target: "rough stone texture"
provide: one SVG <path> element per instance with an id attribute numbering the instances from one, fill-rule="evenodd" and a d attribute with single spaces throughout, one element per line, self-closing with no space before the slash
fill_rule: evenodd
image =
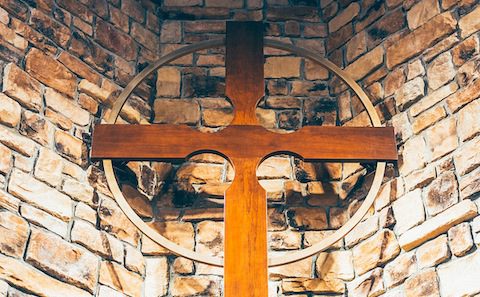
<path id="1" fill-rule="evenodd" d="M 383 269 L 377 268 L 356 279 L 352 282 L 348 283 L 347 287 L 349 292 L 351 296 L 358 297 L 379 296 L 385 292 L 385 287 L 382 279 Z"/>
<path id="2" fill-rule="evenodd" d="M 40 151 L 38 160 L 36 164 L 34 174 L 36 178 L 49 184 L 54 187 L 59 186 L 62 180 L 63 166 L 63 161 L 61 157 L 54 152 L 43 147 Z"/>
<path id="3" fill-rule="evenodd" d="M 50 277 L 29 265 L 6 256 L 0 255 L 0 276 L 7 281 L 18 287 L 23 288 L 40 296 L 49 296 L 56 297 L 69 296 L 88 297 L 92 295 L 87 292 L 71 285 L 66 284 L 60 281 Z"/>
<path id="4" fill-rule="evenodd" d="M 447 231 L 452 226 L 476 216 L 478 213 L 476 205 L 471 200 L 464 200 L 425 222 L 418 226 L 413 228 L 406 232 L 399 238 L 399 242 L 402 248 L 408 251 L 418 246 L 424 242 L 437 236 Z"/>
<path id="5" fill-rule="evenodd" d="M 43 211 L 31 206 L 27 204 L 23 204 L 21 207 L 20 212 L 23 217 L 33 224 L 41 226 L 55 233 L 64 238 L 66 238 L 68 229 L 68 224 L 60 219 L 54 217 Z"/>
<path id="6" fill-rule="evenodd" d="M 271 57 L 266 59 L 265 64 L 265 78 L 281 78 L 298 77 L 300 74 L 300 65 L 301 59 L 294 57 Z"/>
<path id="7" fill-rule="evenodd" d="M 129 271 L 121 265 L 111 262 L 106 261 L 102 261 L 100 268 L 99 282 L 114 288 L 119 291 L 124 293 L 130 296 L 136 297 L 140 297 L 142 294 L 142 284 L 143 282 L 141 276 Z"/>
<path id="8" fill-rule="evenodd" d="M 480 113 L 480 100 L 477 100 L 470 103 L 458 112 L 458 119 L 457 132 L 459 136 L 461 141 L 465 141 L 472 138 L 480 133 L 480 123 L 473 116 Z"/>
<path id="9" fill-rule="evenodd" d="M 167 279 L 168 271 L 168 264 L 166 258 L 162 257 L 163 258 L 146 258 L 145 288 L 144 290 L 145 296 L 162 296 L 167 293 L 168 283 L 168 277 Z"/>
<path id="10" fill-rule="evenodd" d="M 425 84 L 422 78 L 418 77 L 404 84 L 402 88 L 398 89 L 395 94 L 395 98 L 397 106 L 402 110 L 406 109 L 409 106 L 416 102 L 420 97 L 424 96 L 425 92 Z"/>
<path id="11" fill-rule="evenodd" d="M 5 94 L 18 101 L 19 103 L 27 108 L 34 110 L 40 110 L 42 103 L 40 84 L 32 78 L 24 71 L 14 64 L 10 63 L 5 67 L 4 71 L 3 82 L 3 86 L 2 90 Z"/>
<path id="12" fill-rule="evenodd" d="M 71 283 L 87 290 L 93 292 L 98 272 L 98 258 L 89 252 L 69 244 L 56 236 L 33 228 L 26 256 L 26 261 L 30 263 L 34 266 L 42 270 L 54 275 L 67 282 Z M 54 254 L 50 251 L 56 251 Z"/>
<path id="13" fill-rule="evenodd" d="M 441 296 L 468 296 L 480 292 L 480 285 L 477 280 L 480 273 L 480 252 L 476 252 L 464 257 L 439 266 L 438 271 L 438 275 L 440 282 L 440 290 Z"/>
<path id="14" fill-rule="evenodd" d="M 439 287 L 435 270 L 431 269 L 430 270 L 426 270 L 419 273 L 415 275 L 408 279 L 405 283 L 405 296 L 408 297 L 420 296 L 429 297 L 434 297 L 439 296 Z"/>
<path id="15" fill-rule="evenodd" d="M 430 128 L 426 132 L 426 137 L 429 148 L 432 156 L 432 160 L 435 160 L 455 150 L 458 146 L 458 139 L 456 133 L 456 122 L 454 118 L 450 118 L 440 122 L 436 125 Z"/>
<path id="16" fill-rule="evenodd" d="M 328 253 L 321 253 L 318 257 L 316 261 L 316 266 L 317 274 L 321 279 L 325 280 L 336 279 L 340 279 L 346 281 L 352 280 L 354 278 L 353 259 L 351 251 L 335 251 Z"/>
<path id="17" fill-rule="evenodd" d="M 157 123 L 185 124 L 196 124 L 200 119 L 200 110 L 199 105 L 196 101 L 180 99 L 157 99 L 154 104 L 155 116 L 154 122 Z"/>
<path id="18" fill-rule="evenodd" d="M 427 190 L 425 197 L 425 203 L 426 209 L 429 215 L 433 216 L 437 214 L 450 207 L 458 202 L 458 191 L 457 182 L 454 172 L 449 171 L 439 177 L 431 183 Z"/>
<path id="19" fill-rule="evenodd" d="M 350 4 L 348 7 L 343 10 L 334 18 L 328 23 L 329 32 L 334 32 L 336 31 L 344 25 L 351 21 L 352 19 L 358 15 L 360 8 L 359 4 L 354 2 L 354 3 Z"/>
<path id="20" fill-rule="evenodd" d="M 102 200 L 98 210 L 100 221 L 100 226 L 101 228 L 110 232 L 120 239 L 124 240 L 136 246 L 140 237 L 136 227 L 130 222 L 130 221 L 122 211 L 113 200 L 107 198 Z"/>
<path id="21" fill-rule="evenodd" d="M 349 74 L 352 79 L 357 80 L 365 77 L 370 72 L 375 69 L 383 63 L 384 49 L 381 47 L 376 47 L 376 48 L 367 53 L 345 68 L 345 71 Z"/>
<path id="22" fill-rule="evenodd" d="M 72 202 L 69 197 L 50 187 L 38 181 L 24 173 L 18 170 L 14 170 L 10 179 L 9 188 L 9 192 L 22 200 L 48 212 L 49 213 L 63 220 L 69 220 L 72 216 Z"/>
<path id="23" fill-rule="evenodd" d="M 416 270 L 416 257 L 414 253 L 410 251 L 410 253 L 403 254 L 399 256 L 393 261 L 385 266 L 384 273 L 384 278 L 385 286 L 389 288 L 397 285 L 403 282 L 407 278 L 413 274 Z"/>
<path id="24" fill-rule="evenodd" d="M 2 93 L 0 93 L 0 123 L 10 127 L 14 127 L 17 126 L 20 121 L 21 112 L 21 108 L 19 104 Z"/>
<path id="25" fill-rule="evenodd" d="M 32 76 L 41 82 L 71 97 L 74 97 L 76 86 L 75 76 L 63 65 L 49 56 L 34 48 L 32 48 L 26 58 L 26 71 Z"/>
<path id="26" fill-rule="evenodd" d="M 460 257 L 464 255 L 472 248 L 474 244 L 471 232 L 470 224 L 466 223 L 466 222 L 453 227 L 448 231 L 449 245 L 453 254 L 458 257 Z"/>
<path id="27" fill-rule="evenodd" d="M 421 223 L 425 220 L 425 211 L 423 205 L 420 188 L 408 193 L 393 203 L 393 209 L 396 220 L 395 230 L 397 234 L 403 234 L 404 232 Z"/>
<path id="28" fill-rule="evenodd" d="M 434 239 L 425 243 L 419 247 L 416 253 L 416 257 L 419 269 L 435 266 L 450 258 L 450 253 L 449 248 L 447 242 L 447 235 L 442 235 Z"/>
<path id="29" fill-rule="evenodd" d="M 334 279 L 330 280 L 318 279 L 320 278 L 312 279 L 301 279 L 297 278 L 295 279 L 287 279 L 283 280 L 281 286 L 283 291 L 287 293 L 302 293 L 306 291 L 311 292 L 318 294 L 339 293 L 345 293 L 345 286 L 342 281 L 336 280 Z"/>
<path id="30" fill-rule="evenodd" d="M 404 37 L 394 44 L 386 49 L 387 67 L 392 68 L 426 49 L 432 45 L 438 40 L 453 31 L 456 25 L 456 21 L 451 13 L 447 12 L 436 16 L 422 26 Z"/>
<path id="31" fill-rule="evenodd" d="M 0 211 L 0 228 L 2 235 L 0 242 L 0 249 L 3 254 L 14 257 L 19 258 L 23 256 L 25 248 L 29 234 L 29 228 L 28 224 L 25 220 L 18 216 L 10 212 L 6 211 Z"/>
<path id="32" fill-rule="evenodd" d="M 429 127 L 441 119 L 445 118 L 447 115 L 444 108 L 442 106 L 438 105 L 424 112 L 417 116 L 412 124 L 412 129 L 415 134 L 417 134 L 425 129 Z"/>
<path id="33" fill-rule="evenodd" d="M 399 254 L 400 250 L 395 234 L 389 230 L 381 230 L 375 234 L 375 235 L 359 244 L 353 248 L 354 265 L 356 273 L 360 275 L 379 265 L 384 263 L 395 257 Z"/>
<path id="34" fill-rule="evenodd" d="M 461 31 L 461 33 L 462 37 L 466 37 L 473 33 L 474 32 L 479 30 L 480 28 L 480 23 L 479 19 L 480 13 L 480 8 L 478 7 L 466 15 L 461 18 L 458 24 Z"/>
<path id="35" fill-rule="evenodd" d="M 220 286 L 216 280 L 205 276 L 199 277 L 190 278 L 186 277 L 178 277 L 175 279 L 171 289 L 172 296 L 178 297 L 199 295 L 214 296 L 219 294 Z"/>
<path id="36" fill-rule="evenodd" d="M 459 150 L 455 152 L 454 157 L 456 169 L 460 175 L 464 175 L 470 172 L 480 165 L 480 157 L 478 153 L 478 147 L 480 144 L 480 138 L 477 138 L 463 145 Z"/>

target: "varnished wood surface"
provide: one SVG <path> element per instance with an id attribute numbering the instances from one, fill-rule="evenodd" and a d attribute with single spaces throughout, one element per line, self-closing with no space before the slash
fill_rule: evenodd
<path id="1" fill-rule="evenodd" d="M 273 133 L 260 126 L 229 126 L 223 130 L 216 133 L 202 133 L 186 126 L 168 125 L 96 125 L 94 132 L 94 140 L 92 150 L 92 158 L 99 159 L 103 158 L 112 159 L 182 159 L 197 151 L 216 151 L 230 158 L 263 158 L 274 152 L 293 152 L 308 160 L 378 161 L 397 161 L 397 154 L 393 128 L 389 127 L 339 127 L 307 126 L 294 133 L 284 134 Z"/>

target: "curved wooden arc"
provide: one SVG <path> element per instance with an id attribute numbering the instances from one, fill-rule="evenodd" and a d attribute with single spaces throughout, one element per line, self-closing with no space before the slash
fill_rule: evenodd
<path id="1" fill-rule="evenodd" d="M 301 260 L 316 254 L 326 249 L 349 233 L 363 218 L 371 207 L 379 191 L 386 166 L 386 162 L 378 162 L 373 183 L 365 200 L 352 218 L 344 225 L 318 243 L 308 248 L 285 255 L 281 257 L 269 258 L 267 266 L 272 267 L 287 264 Z M 224 263 L 222 258 L 207 256 L 184 248 L 168 240 L 146 224 L 133 210 L 128 203 L 120 190 L 116 180 L 112 165 L 111 160 L 102 160 L 108 184 L 118 204 L 127 216 L 144 234 L 157 243 L 178 255 L 198 262 L 221 267 Z M 146 77 L 162 66 L 176 59 L 196 51 L 225 45 L 225 39 L 205 41 L 179 49 L 161 58 L 138 74 L 126 87 L 115 102 L 110 115 L 106 122 L 110 124 L 115 124 L 122 108 L 133 91 Z M 371 102 L 365 93 L 355 81 L 349 77 L 347 73 L 332 63 L 312 51 L 274 40 L 264 39 L 264 46 L 284 50 L 310 59 L 338 75 L 346 84 L 350 86 L 357 95 L 364 106 L 374 127 L 381 127 L 381 122 Z"/>

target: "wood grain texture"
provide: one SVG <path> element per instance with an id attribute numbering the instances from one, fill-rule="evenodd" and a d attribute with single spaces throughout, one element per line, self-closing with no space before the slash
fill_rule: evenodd
<path id="1" fill-rule="evenodd" d="M 183 159 L 195 152 L 214 151 L 230 158 L 263 158 L 275 152 L 291 152 L 299 155 L 307 160 L 330 161 L 334 160 L 371 162 L 378 161 L 397 161 L 397 152 L 393 128 L 389 127 L 382 128 L 368 127 L 337 127 L 307 126 L 294 133 L 284 134 L 273 133 L 260 126 L 229 126 L 223 130 L 216 133 L 201 133 L 188 126 L 164 125 L 96 125 L 94 132 L 94 140 L 92 148 L 92 158 L 99 159 L 133 159 L 137 160 L 148 159 Z"/>

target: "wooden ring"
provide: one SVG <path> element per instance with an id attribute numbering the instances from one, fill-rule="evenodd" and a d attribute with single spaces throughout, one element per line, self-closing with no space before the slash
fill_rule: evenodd
<path id="1" fill-rule="evenodd" d="M 138 216 L 125 199 L 116 180 L 111 160 L 105 158 L 103 165 L 108 185 L 116 201 L 129 220 L 145 235 L 158 244 L 177 255 L 194 261 L 219 267 L 223 267 L 223 258 L 206 255 L 190 250 L 172 242 L 150 227 Z M 269 267 L 279 266 L 302 260 L 323 251 L 347 235 L 365 216 L 373 205 L 375 199 L 379 191 L 385 171 L 386 162 L 378 162 L 372 185 L 365 200 L 353 216 L 340 228 L 319 242 L 305 249 L 289 253 L 280 257 L 269 258 Z M 178 49 L 164 56 L 140 72 L 125 88 L 114 103 L 106 124 L 115 124 L 125 103 L 136 87 L 148 76 L 154 71 L 166 64 L 185 55 L 201 50 L 218 47 L 225 45 L 225 39 L 205 41 Z M 279 41 L 268 39 L 264 39 L 264 46 L 282 50 L 310 59 L 333 72 L 352 88 L 364 106 L 369 117 L 374 127 L 381 127 L 381 121 L 373 105 L 366 94 L 361 88 L 344 70 L 312 51 Z"/>

